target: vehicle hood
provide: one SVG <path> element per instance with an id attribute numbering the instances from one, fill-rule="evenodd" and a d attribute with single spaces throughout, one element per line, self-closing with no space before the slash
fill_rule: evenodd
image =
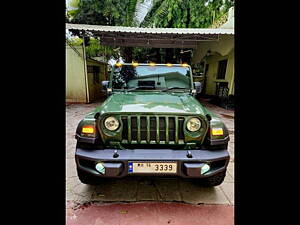
<path id="1" fill-rule="evenodd" d="M 100 112 L 100 114 L 109 113 L 144 113 L 167 114 L 199 114 L 204 115 L 207 113 L 205 108 L 192 96 L 187 93 L 183 93 L 153 92 L 152 93 L 146 92 L 122 92 L 118 93 L 114 93 L 100 106 L 96 108 L 94 112 Z"/>

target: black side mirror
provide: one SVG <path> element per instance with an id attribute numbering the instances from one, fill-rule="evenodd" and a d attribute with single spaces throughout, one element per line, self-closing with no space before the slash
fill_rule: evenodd
<path id="1" fill-rule="evenodd" d="M 107 88 L 109 84 L 109 81 L 102 81 L 102 91 L 105 92 L 107 91 Z"/>
<path id="2" fill-rule="evenodd" d="M 198 94 L 201 93 L 202 89 L 202 85 L 201 82 L 194 82 L 194 86 L 196 90 L 197 95 Z"/>

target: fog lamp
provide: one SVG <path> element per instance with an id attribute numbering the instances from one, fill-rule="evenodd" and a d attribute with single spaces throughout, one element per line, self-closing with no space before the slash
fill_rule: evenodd
<path id="1" fill-rule="evenodd" d="M 97 163 L 95 167 L 98 172 L 102 174 L 105 174 L 105 168 L 103 164 L 104 163 Z"/>
<path id="2" fill-rule="evenodd" d="M 210 166 L 209 165 L 205 163 L 201 168 L 201 173 L 202 175 L 210 170 Z"/>

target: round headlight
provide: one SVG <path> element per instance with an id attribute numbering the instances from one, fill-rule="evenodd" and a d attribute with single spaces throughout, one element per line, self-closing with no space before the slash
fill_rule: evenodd
<path id="1" fill-rule="evenodd" d="M 201 127 L 201 121 L 197 118 L 191 118 L 187 123 L 187 128 L 188 130 L 193 132 L 198 131 Z"/>
<path id="2" fill-rule="evenodd" d="M 114 131 L 118 129 L 119 125 L 119 121 L 114 117 L 109 117 L 105 119 L 104 124 L 107 129 L 111 131 Z"/>

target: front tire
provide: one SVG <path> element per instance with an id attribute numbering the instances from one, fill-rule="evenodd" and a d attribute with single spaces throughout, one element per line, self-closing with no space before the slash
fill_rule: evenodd
<path id="1" fill-rule="evenodd" d="M 226 175 L 226 170 L 224 170 L 224 171 L 210 177 L 204 178 L 201 179 L 201 185 L 205 186 L 206 187 L 212 187 L 220 185 L 224 180 L 224 179 Z"/>
<path id="2" fill-rule="evenodd" d="M 77 173 L 78 177 L 81 182 L 82 183 L 90 185 L 97 185 L 101 183 L 102 178 L 97 177 L 90 174 L 84 171 L 77 168 Z"/>

